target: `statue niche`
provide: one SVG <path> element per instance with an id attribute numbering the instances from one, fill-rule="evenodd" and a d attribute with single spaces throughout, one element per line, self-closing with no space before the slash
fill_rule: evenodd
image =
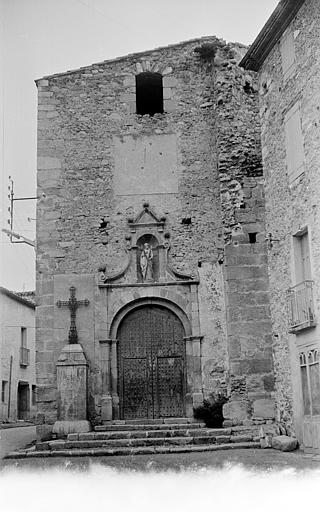
<path id="1" fill-rule="evenodd" d="M 159 279 L 159 252 L 158 241 L 156 237 L 150 234 L 146 234 L 137 239 L 137 268 L 138 282 L 144 282 L 148 283 L 160 280 Z"/>

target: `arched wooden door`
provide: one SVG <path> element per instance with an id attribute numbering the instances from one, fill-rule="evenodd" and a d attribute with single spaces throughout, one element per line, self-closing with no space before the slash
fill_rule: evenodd
<path id="1" fill-rule="evenodd" d="M 123 419 L 146 418 L 177 417 L 184 416 L 185 412 L 184 398 L 185 394 L 185 355 L 184 328 L 179 318 L 169 309 L 154 305 L 139 307 L 129 313 L 120 324 L 118 331 L 118 374 L 120 406 L 120 414 Z"/>

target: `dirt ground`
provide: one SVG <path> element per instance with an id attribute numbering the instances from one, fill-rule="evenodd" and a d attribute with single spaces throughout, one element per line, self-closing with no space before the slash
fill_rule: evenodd
<path id="1" fill-rule="evenodd" d="M 128 456 L 69 458 L 41 458 L 6 460 L 0 461 L 0 469 L 4 471 L 10 468 L 44 470 L 53 468 L 58 469 L 76 471 L 88 471 L 94 467 L 101 466 L 115 469 L 118 472 L 165 472 L 170 470 L 175 472 L 196 471 L 204 468 L 221 470 L 233 466 L 237 466 L 256 472 L 271 472 L 291 468 L 300 473 L 316 470 L 320 472 L 320 455 L 305 455 L 302 451 L 282 452 L 271 449 L 235 449 L 227 451 L 203 452 L 172 454 L 140 455 Z"/>

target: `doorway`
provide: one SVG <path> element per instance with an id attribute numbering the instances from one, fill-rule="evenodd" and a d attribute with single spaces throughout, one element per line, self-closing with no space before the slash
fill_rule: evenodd
<path id="1" fill-rule="evenodd" d="M 122 419 L 181 417 L 185 415 L 185 339 L 185 331 L 180 319 L 170 310 L 164 307 L 156 305 L 149 305 L 137 308 L 128 314 L 122 321 L 118 330 L 118 362 L 120 413 Z"/>
<path id="2" fill-rule="evenodd" d="M 30 393 L 29 384 L 24 382 L 19 382 L 18 384 L 17 399 L 17 403 L 18 409 L 17 413 L 18 419 L 23 420 L 27 420 L 29 419 L 30 409 Z"/>

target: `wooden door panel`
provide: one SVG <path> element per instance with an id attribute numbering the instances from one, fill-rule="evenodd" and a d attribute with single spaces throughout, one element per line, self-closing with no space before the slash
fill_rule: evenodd
<path id="1" fill-rule="evenodd" d="M 184 412 L 184 386 L 182 357 L 158 357 L 156 362 L 155 383 L 156 394 L 155 399 L 155 412 L 158 417 L 176 417 L 183 416 Z"/>
<path id="2" fill-rule="evenodd" d="M 127 419 L 146 418 L 150 416 L 150 399 L 148 395 L 150 394 L 148 373 L 147 360 L 146 358 L 136 358 L 132 359 L 124 358 L 122 366 L 122 384 L 121 388 L 122 392 L 120 397 L 123 407 L 123 417 Z"/>
<path id="3" fill-rule="evenodd" d="M 119 395 L 121 406 L 121 417 L 125 419 L 138 418 L 178 416 L 184 416 L 184 408 L 185 378 L 184 371 L 185 355 L 184 330 L 180 321 L 170 310 L 157 306 L 147 306 L 139 308 L 128 314 L 120 326 L 118 333 L 119 342 L 118 347 Z"/>

